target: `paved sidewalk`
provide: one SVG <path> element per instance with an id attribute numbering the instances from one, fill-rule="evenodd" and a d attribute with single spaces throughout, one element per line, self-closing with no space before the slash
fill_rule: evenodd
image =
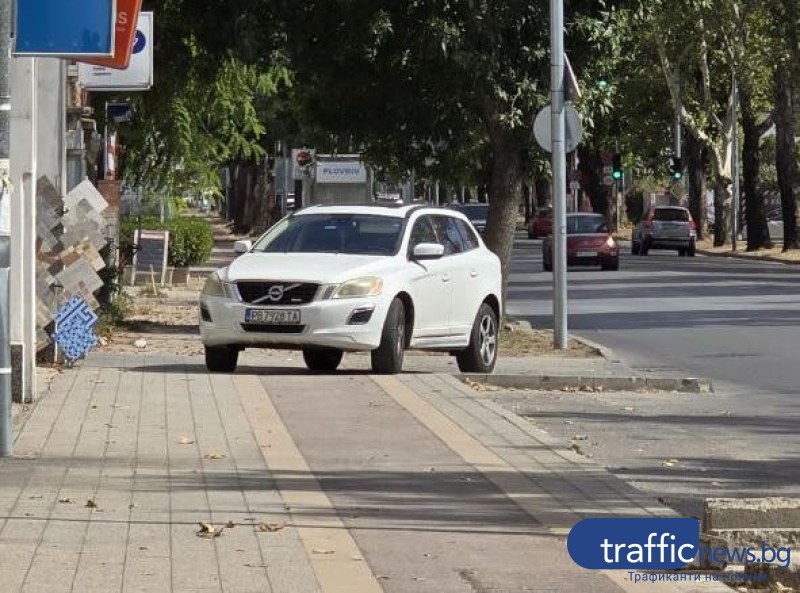
<path id="1" fill-rule="evenodd" d="M 250 366 L 259 361 L 247 357 L 236 376 L 207 375 L 200 357 L 100 353 L 77 368 L 56 376 L 47 392 L 21 426 L 13 458 L 0 460 L 0 571 L 3 593 L 105 592 L 114 591 L 329 593 L 394 592 L 646 591 L 648 584 L 630 584 L 624 571 L 600 573 L 581 570 L 568 557 L 562 536 L 578 518 L 590 516 L 669 516 L 672 512 L 444 373 L 413 372 L 396 377 L 369 376 L 356 357 L 348 358 L 350 370 L 332 375 L 313 375 L 302 369 L 296 356 L 275 366 Z M 657 591 L 727 590 L 704 583 L 679 588 L 664 583 Z M 198 537 L 201 522 L 224 529 L 220 538 Z"/>

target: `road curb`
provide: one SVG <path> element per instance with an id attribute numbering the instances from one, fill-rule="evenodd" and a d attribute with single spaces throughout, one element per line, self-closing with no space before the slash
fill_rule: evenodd
<path id="1" fill-rule="evenodd" d="M 735 253 L 720 253 L 709 251 L 702 249 L 697 249 L 696 253 L 699 254 L 710 257 L 733 259 L 751 262 L 763 262 L 776 263 L 794 266 L 800 265 L 800 261 L 792 261 L 784 260 L 770 256 L 759 257 L 742 255 Z"/>
<path id="2" fill-rule="evenodd" d="M 702 378 L 623 376 L 595 376 L 516 374 L 455 374 L 456 378 L 466 383 L 471 382 L 505 388 L 550 391 L 570 390 L 583 391 L 632 391 L 646 389 L 700 394 L 713 392 L 713 384 L 710 379 Z"/>

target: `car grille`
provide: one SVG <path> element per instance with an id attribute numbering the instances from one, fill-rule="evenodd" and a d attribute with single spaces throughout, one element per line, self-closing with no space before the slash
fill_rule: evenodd
<path id="1" fill-rule="evenodd" d="M 308 303 L 312 301 L 319 287 L 319 284 L 278 281 L 241 281 L 236 284 L 243 302 L 262 305 L 298 305 Z"/>

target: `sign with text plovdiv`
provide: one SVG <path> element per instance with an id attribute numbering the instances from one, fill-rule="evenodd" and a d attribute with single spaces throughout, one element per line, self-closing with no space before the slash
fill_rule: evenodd
<path id="1" fill-rule="evenodd" d="M 14 41 L 14 55 L 21 56 L 114 56 L 114 29 L 116 17 L 116 0 L 16 0 L 16 25 Z"/>
<path id="2" fill-rule="evenodd" d="M 133 40 L 130 61 L 128 67 L 124 69 L 115 69 L 84 63 L 79 64 L 79 80 L 86 90 L 97 91 L 141 91 L 148 90 L 153 85 L 153 12 L 140 12 L 138 19 L 135 34 Z"/>
<path id="3" fill-rule="evenodd" d="M 366 168 L 363 163 L 356 161 L 324 162 L 317 162 L 316 175 L 316 179 L 317 183 L 343 184 L 362 184 L 367 182 L 367 173 Z"/>

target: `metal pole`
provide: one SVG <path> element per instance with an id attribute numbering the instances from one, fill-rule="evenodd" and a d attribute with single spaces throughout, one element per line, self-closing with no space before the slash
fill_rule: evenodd
<path id="1" fill-rule="evenodd" d="M 738 220 L 739 216 L 739 180 L 738 161 L 739 157 L 738 150 L 738 90 L 735 70 L 732 76 L 732 161 L 731 169 L 732 175 L 732 190 L 733 196 L 731 233 L 732 231 L 732 250 L 737 251 Z"/>
<path id="2" fill-rule="evenodd" d="M 11 0 L 0 0 L 0 458 L 12 455 L 13 443 L 10 338 L 9 318 L 10 240 L 10 206 L 11 194 L 10 171 L 10 92 Z"/>
<path id="3" fill-rule="evenodd" d="M 290 182 L 291 170 L 291 150 L 289 147 L 288 142 L 284 141 L 282 153 L 284 158 L 284 178 L 283 197 L 281 207 L 282 216 L 286 214 L 288 210 Z M 296 205 L 296 199 L 295 201 L 295 207 Z"/>
<path id="4" fill-rule="evenodd" d="M 568 340 L 567 315 L 566 219 L 566 164 L 565 141 L 564 88 L 563 0 L 550 0 L 551 30 L 551 143 L 553 183 L 553 213 L 554 217 L 553 240 L 553 270 L 554 348 L 559 349 L 566 349 Z"/>

